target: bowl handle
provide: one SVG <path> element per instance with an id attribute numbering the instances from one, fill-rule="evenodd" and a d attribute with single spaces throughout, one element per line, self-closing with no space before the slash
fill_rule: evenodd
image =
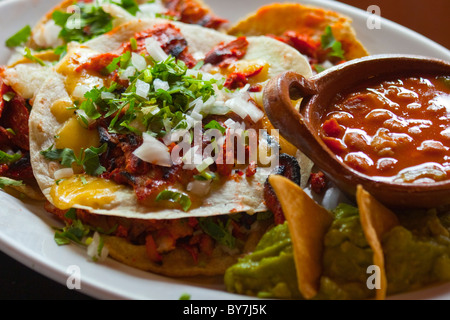
<path id="1" fill-rule="evenodd" d="M 281 135 L 291 143 L 301 150 L 308 150 L 312 144 L 318 144 L 308 126 L 307 120 L 296 108 L 292 100 L 297 100 L 303 97 L 303 101 L 307 100 L 318 93 L 314 81 L 309 80 L 297 73 L 289 71 L 281 74 L 269 81 L 264 90 L 263 99 L 265 111 L 269 119 L 274 127 L 279 130 Z"/>

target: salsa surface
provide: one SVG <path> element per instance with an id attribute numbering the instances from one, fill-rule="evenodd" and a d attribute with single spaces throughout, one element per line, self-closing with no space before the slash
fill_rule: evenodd
<path id="1" fill-rule="evenodd" d="M 339 95 L 327 110 L 321 120 L 320 135 L 325 143 L 345 164 L 366 175 L 400 183 L 428 183 L 450 179 L 450 76 L 406 76 L 393 79 L 376 79 L 364 84 L 349 93 Z"/>

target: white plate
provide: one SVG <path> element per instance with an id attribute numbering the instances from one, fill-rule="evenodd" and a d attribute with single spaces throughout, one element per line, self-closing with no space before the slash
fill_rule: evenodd
<path id="1" fill-rule="evenodd" d="M 60 283 L 65 285 L 69 275 L 68 271 L 70 266 L 77 266 L 81 273 L 81 292 L 98 299 L 154 299 L 177 300 L 184 293 L 189 293 L 194 300 L 201 299 L 209 300 L 248 299 L 252 298 L 226 293 L 221 281 L 206 283 L 202 280 L 190 279 L 171 279 L 139 271 L 111 260 L 98 264 L 88 261 L 85 251 L 75 246 L 58 247 L 53 240 L 54 232 L 51 228 L 57 224 L 39 205 L 25 204 L 3 193 L 0 193 L 0 249 L 13 258 L 36 271 Z M 318 1 L 306 0 L 301 3 L 314 4 L 341 12 L 353 18 L 355 28 L 360 39 L 372 54 L 389 53 L 401 53 L 425 55 L 450 61 L 450 51 L 430 40 L 406 28 L 384 19 L 381 20 L 381 29 L 369 29 L 366 24 L 369 14 L 364 11 L 333 1 Z M 2 12 L 0 43 L 3 44 L 6 39 L 27 24 L 32 25 L 60 0 L 7 0 L 0 3 L 0 12 Z M 264 4 L 274 2 L 270 0 L 251 0 L 239 1 L 208 0 L 207 2 L 217 14 L 234 22 Z M 429 289 L 394 297 L 404 299 L 450 299 L 450 283 Z M 0 46 L 0 63 L 5 63 L 9 54 L 8 49 Z"/>

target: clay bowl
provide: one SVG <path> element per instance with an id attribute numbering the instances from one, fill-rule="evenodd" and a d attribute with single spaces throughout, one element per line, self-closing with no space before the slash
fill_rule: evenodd
<path id="1" fill-rule="evenodd" d="M 432 208 L 450 204 L 450 180 L 424 184 L 400 183 L 381 181 L 358 172 L 342 162 L 337 157 L 325 144 L 319 136 L 316 128 L 320 128 L 320 118 L 326 108 L 337 94 L 344 92 L 370 79 L 377 77 L 411 75 L 450 75 L 450 62 L 418 56 L 398 55 L 375 55 L 351 61 L 334 67 L 307 79 L 298 74 L 291 72 L 286 72 L 271 80 L 264 91 L 264 107 L 269 119 L 282 136 L 294 145 L 313 161 L 318 168 L 339 188 L 350 197 L 355 195 L 357 185 L 361 185 L 381 202 L 390 207 L 421 208 Z M 299 108 L 295 107 L 292 101 L 302 98 Z"/>

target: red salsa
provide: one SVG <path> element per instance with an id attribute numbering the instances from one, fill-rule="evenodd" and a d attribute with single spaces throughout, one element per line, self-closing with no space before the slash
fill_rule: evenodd
<path id="1" fill-rule="evenodd" d="M 427 183 L 450 179 L 450 76 L 422 76 L 418 77 L 404 77 L 373 82 L 360 87 L 350 93 L 339 95 L 329 107 L 321 120 L 320 135 L 327 146 L 337 155 L 339 159 L 354 169 L 366 175 L 403 183 Z"/>

